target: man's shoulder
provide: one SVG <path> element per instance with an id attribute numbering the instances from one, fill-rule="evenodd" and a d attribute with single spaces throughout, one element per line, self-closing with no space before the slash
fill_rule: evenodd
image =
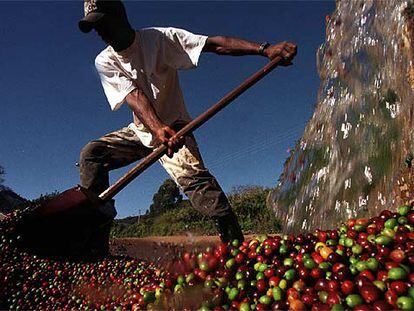
<path id="1" fill-rule="evenodd" d="M 109 46 L 108 46 L 104 49 L 96 56 L 95 61 L 95 66 L 104 66 L 108 64 L 113 56 L 112 48 Z"/>
<path id="2" fill-rule="evenodd" d="M 162 37 L 165 33 L 167 31 L 168 27 L 145 27 L 147 28 L 142 28 L 137 30 L 136 32 L 142 37 L 152 39 Z"/>
<path id="3" fill-rule="evenodd" d="M 151 26 L 153 27 L 148 27 L 142 28 L 137 30 L 137 32 L 142 33 L 152 33 L 156 34 L 156 33 L 160 34 L 165 32 L 168 31 L 169 28 L 172 28 L 170 27 L 165 27 Z"/>
<path id="4" fill-rule="evenodd" d="M 184 29 L 169 26 L 165 27 L 160 27 L 156 26 L 154 27 L 148 27 L 137 30 L 139 33 L 145 36 L 161 36 L 172 37 L 176 35 L 177 33 L 188 32 Z"/>

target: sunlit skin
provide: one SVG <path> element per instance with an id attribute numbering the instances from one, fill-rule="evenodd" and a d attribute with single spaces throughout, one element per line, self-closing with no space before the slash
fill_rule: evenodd
<path id="1" fill-rule="evenodd" d="M 297 47 L 294 43 L 283 42 L 267 47 L 262 54 L 259 53 L 260 48 L 260 44 L 241 39 L 222 36 L 213 36 L 208 38 L 202 52 L 212 52 L 221 55 L 230 55 L 235 56 L 250 55 L 263 55 L 270 59 L 280 56 L 283 58 L 281 66 L 288 66 L 292 64 L 292 60 L 295 56 L 297 52 Z M 138 118 L 154 136 L 157 143 L 166 145 L 168 147 L 167 154 L 170 158 L 182 146 L 183 140 L 176 136 L 176 132 L 168 125 L 163 123 L 157 115 L 150 101 L 142 91 L 136 89 L 126 96 L 126 101 L 128 105 L 133 112 L 135 122 Z M 134 42 L 135 36 L 135 32 L 126 19 L 116 17 L 107 15 L 94 25 L 94 29 L 104 42 L 111 46 L 116 52 L 120 52 L 128 48 Z"/>

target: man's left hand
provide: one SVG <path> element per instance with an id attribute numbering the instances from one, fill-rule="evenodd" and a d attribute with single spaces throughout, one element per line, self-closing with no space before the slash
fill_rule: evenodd
<path id="1" fill-rule="evenodd" d="M 297 52 L 297 46 L 293 43 L 288 42 L 284 41 L 284 42 L 269 46 L 264 50 L 264 55 L 270 59 L 272 60 L 275 58 L 280 56 L 282 58 L 281 65 L 284 66 L 288 66 L 292 64 L 292 59 L 296 56 Z"/>

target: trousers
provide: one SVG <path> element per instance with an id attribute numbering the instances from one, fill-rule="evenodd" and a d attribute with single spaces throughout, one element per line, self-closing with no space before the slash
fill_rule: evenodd
<path id="1" fill-rule="evenodd" d="M 164 155 L 159 161 L 170 176 L 189 199 L 193 207 L 203 214 L 209 217 L 218 218 L 229 215 L 233 213 L 227 198 L 214 176 L 206 168 L 201 157 L 196 141 L 193 135 L 185 136 L 184 145 L 170 158 Z M 81 185 L 95 193 L 99 194 L 109 187 L 109 172 L 113 170 L 130 164 L 141 159 L 152 152 L 152 148 L 144 145 L 133 130 L 129 127 L 125 127 L 105 135 L 97 140 L 94 140 L 85 145 L 80 154 L 80 162 L 79 160 Z"/>

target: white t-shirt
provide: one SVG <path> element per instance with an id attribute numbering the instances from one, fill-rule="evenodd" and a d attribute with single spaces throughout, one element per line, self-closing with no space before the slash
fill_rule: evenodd
<path id="1" fill-rule="evenodd" d="M 117 52 L 110 46 L 104 49 L 95 59 L 95 63 L 105 93 L 112 110 L 117 110 L 123 103 L 130 92 L 138 88 L 147 96 L 159 118 L 165 124 L 170 125 L 177 121 L 189 121 L 190 119 L 184 103 L 183 97 L 179 82 L 177 70 L 195 68 L 198 63 L 199 57 L 207 39 L 207 36 L 193 34 L 184 29 L 171 28 L 147 28 L 136 31 L 135 39 L 132 45 L 124 51 Z M 152 138 L 141 122 L 129 125 L 134 130 L 144 143 L 149 146 Z"/>

